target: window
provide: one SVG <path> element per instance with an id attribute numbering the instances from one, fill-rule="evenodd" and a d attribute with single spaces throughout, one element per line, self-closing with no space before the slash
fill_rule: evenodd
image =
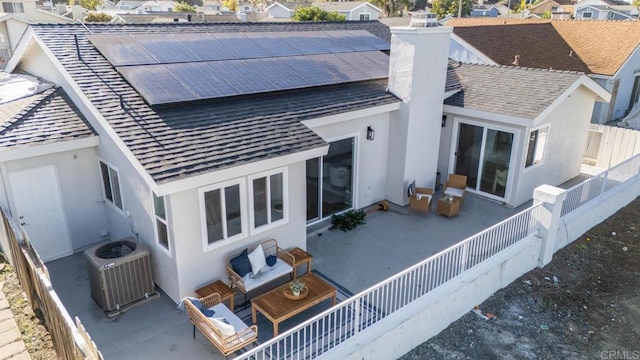
<path id="1" fill-rule="evenodd" d="M 101 161 L 100 162 L 100 168 L 101 174 L 104 190 L 104 195 L 106 200 L 118 208 L 118 209 L 123 210 L 122 196 L 121 195 L 120 184 L 118 171 L 113 167 Z"/>
<path id="2" fill-rule="evenodd" d="M 546 127 L 534 130 L 530 133 L 526 159 L 525 167 L 529 167 L 537 164 L 542 163 L 544 156 L 548 134 L 549 128 L 547 125 Z"/>
<path id="3" fill-rule="evenodd" d="M 278 169 L 269 172 L 255 175 L 249 178 L 249 188 L 251 196 L 251 229 L 261 230 L 269 228 L 274 225 L 286 222 L 288 213 L 287 202 L 286 169 Z"/>
<path id="4" fill-rule="evenodd" d="M 204 218 L 202 219 L 203 233 L 206 240 L 205 248 L 209 248 L 213 244 L 222 240 L 238 239 L 246 235 L 246 225 L 243 220 L 243 211 L 242 206 L 245 202 L 245 180 L 237 180 L 223 184 L 206 187 L 201 189 L 201 213 Z"/>
<path id="5" fill-rule="evenodd" d="M 615 13 L 611 11 L 608 13 L 608 17 L 611 21 L 612 20 L 615 18 Z"/>
<path id="6" fill-rule="evenodd" d="M 160 245 L 165 249 L 170 250 L 169 244 L 168 227 L 166 212 L 165 201 L 165 197 L 158 197 L 154 192 L 153 194 L 154 211 L 156 222 L 157 240 Z"/>
<path id="7" fill-rule="evenodd" d="M 591 19 L 593 15 L 593 13 L 591 12 L 583 12 L 582 14 L 582 18 L 585 19 Z"/>
<path id="8" fill-rule="evenodd" d="M 371 20 L 371 14 L 369 13 L 360 13 L 359 16 L 359 20 L 362 21 L 367 21 Z"/>
<path id="9" fill-rule="evenodd" d="M 3 12 L 8 13 L 24 13 L 23 3 L 2 2 L 3 8 Z"/>

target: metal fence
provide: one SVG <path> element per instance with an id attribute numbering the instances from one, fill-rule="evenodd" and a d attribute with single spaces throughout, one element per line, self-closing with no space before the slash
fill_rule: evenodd
<path id="1" fill-rule="evenodd" d="M 54 348 L 58 358 L 76 360 L 87 359 L 94 360 L 103 359 L 102 355 L 82 325 L 77 317 L 73 320 L 53 289 L 48 271 L 46 267 L 29 241 L 28 236 L 21 226 L 17 226 L 5 209 L 0 209 L 3 228 L 0 232 L 0 236 L 5 237 L 3 243 L 9 245 L 9 249 L 5 251 L 10 257 L 19 281 L 33 309 L 40 309 L 45 320 L 45 325 L 50 334 Z"/>
<path id="2" fill-rule="evenodd" d="M 592 200 L 631 179 L 637 176 L 640 172 L 640 153 L 595 176 L 574 186 L 567 190 L 567 195 L 562 207 L 561 216 L 564 216 L 576 210 L 588 202 Z"/>
<path id="3" fill-rule="evenodd" d="M 332 349 L 378 322 L 401 309 L 405 306 L 521 240 L 537 232 L 537 217 L 542 205 L 536 205 L 489 228 L 411 267 L 343 302 L 249 351 L 235 359 L 313 359 Z"/>

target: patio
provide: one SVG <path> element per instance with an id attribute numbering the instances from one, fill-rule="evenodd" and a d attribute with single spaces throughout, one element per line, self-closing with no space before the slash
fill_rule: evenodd
<path id="1" fill-rule="evenodd" d="M 308 250 L 313 256 L 312 269 L 329 278 L 346 294 L 359 292 L 435 253 L 440 251 L 516 213 L 519 209 L 511 209 L 494 202 L 469 194 L 459 215 L 450 219 L 436 215 L 434 203 L 430 215 L 395 206 L 386 212 L 375 212 L 367 215 L 366 224 L 346 233 L 336 230 L 317 232 L 310 235 L 307 242 Z M 162 291 L 160 297 L 136 307 L 110 320 L 90 296 L 90 291 L 82 252 L 71 256 L 47 263 L 54 287 L 70 314 L 79 317 L 106 358 L 111 359 L 149 358 L 176 359 L 225 358 L 201 333 L 196 333 L 196 339 L 192 340 L 192 326 L 186 314 L 176 309 L 176 305 Z M 236 306 L 237 313 L 247 311 L 247 306 Z M 236 294 L 236 304 L 242 303 L 242 295 Z M 259 330 L 262 339 L 270 329 Z M 281 332 L 294 325 L 290 324 L 282 328 Z M 307 318 L 318 312 L 312 311 Z"/>

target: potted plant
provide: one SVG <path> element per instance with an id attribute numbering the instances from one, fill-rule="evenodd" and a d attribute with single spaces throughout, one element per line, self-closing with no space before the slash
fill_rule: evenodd
<path id="1" fill-rule="evenodd" d="M 300 281 L 296 280 L 293 281 L 289 283 L 289 287 L 293 296 L 299 296 L 300 294 L 305 288 L 306 287 L 304 283 Z"/>

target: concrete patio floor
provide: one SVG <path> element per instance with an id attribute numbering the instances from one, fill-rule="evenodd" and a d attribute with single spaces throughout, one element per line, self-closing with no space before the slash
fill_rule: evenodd
<path id="1" fill-rule="evenodd" d="M 450 219 L 436 215 L 434 203 L 430 215 L 395 206 L 390 211 L 373 213 L 368 216 L 365 224 L 348 233 L 335 230 L 326 231 L 308 238 L 308 250 L 314 257 L 311 266 L 354 294 L 359 292 L 416 263 L 516 213 L 520 209 L 511 209 L 469 193 L 459 215 Z M 136 307 L 110 320 L 90 296 L 90 290 L 82 252 L 71 256 L 47 263 L 54 287 L 72 317 L 79 316 L 106 359 L 223 359 L 222 354 L 199 333 L 192 340 L 192 326 L 186 314 L 176 309 L 176 304 L 161 292 L 160 297 Z M 242 301 L 238 293 L 237 303 Z"/>

